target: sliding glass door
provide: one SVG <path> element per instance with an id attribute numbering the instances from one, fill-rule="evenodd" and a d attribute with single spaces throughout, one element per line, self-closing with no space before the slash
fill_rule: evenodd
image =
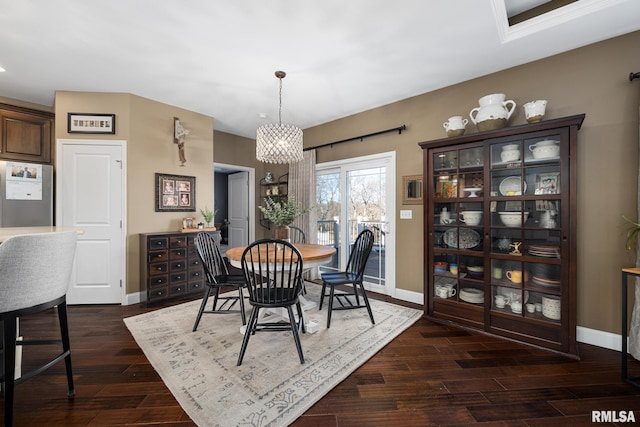
<path id="1" fill-rule="evenodd" d="M 351 159 L 317 165 L 316 169 L 318 222 L 318 243 L 336 246 L 337 252 L 332 264 L 322 267 L 322 271 L 335 270 L 342 270 L 346 267 L 351 247 L 359 233 L 366 228 L 374 232 L 375 243 L 365 270 L 365 281 L 369 289 L 391 295 L 395 289 L 395 242 L 394 237 L 395 187 L 395 153 L 384 154 Z"/>

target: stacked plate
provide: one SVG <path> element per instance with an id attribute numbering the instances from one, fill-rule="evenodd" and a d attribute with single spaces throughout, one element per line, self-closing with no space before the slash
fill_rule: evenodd
<path id="1" fill-rule="evenodd" d="M 560 287 L 560 281 L 557 281 L 540 278 L 536 276 L 532 276 L 532 281 L 535 285 L 551 289 L 559 289 Z"/>
<path id="2" fill-rule="evenodd" d="M 484 293 L 482 290 L 474 288 L 463 288 L 460 290 L 459 297 L 460 299 L 466 302 L 477 304 L 481 304 L 484 303 Z"/>
<path id="3" fill-rule="evenodd" d="M 560 284 L 561 273 L 559 265 L 550 264 L 536 263 L 529 266 L 532 277 L 531 281 L 536 285 L 547 288 L 554 289 L 560 288 Z"/>
<path id="4" fill-rule="evenodd" d="M 560 258 L 560 246 L 530 245 L 528 248 L 528 253 L 535 256 L 551 258 Z"/>

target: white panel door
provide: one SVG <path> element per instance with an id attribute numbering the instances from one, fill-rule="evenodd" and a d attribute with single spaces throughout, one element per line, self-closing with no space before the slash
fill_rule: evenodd
<path id="1" fill-rule="evenodd" d="M 249 173 L 245 171 L 228 175 L 228 189 L 229 223 L 228 235 L 229 247 L 243 246 L 249 244 L 249 216 L 248 212 L 249 204 Z"/>
<path id="2" fill-rule="evenodd" d="M 110 144 L 106 141 L 92 141 L 86 144 L 67 140 L 61 142 L 58 166 L 58 224 L 80 228 L 85 232 L 79 236 L 75 266 L 67 298 L 68 304 L 106 304 L 123 302 L 124 266 L 123 205 L 123 143 Z"/>

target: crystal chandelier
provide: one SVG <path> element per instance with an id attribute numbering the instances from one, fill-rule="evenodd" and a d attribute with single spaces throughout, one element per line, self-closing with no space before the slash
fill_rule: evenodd
<path id="1" fill-rule="evenodd" d="M 282 164 L 299 162 L 303 157 L 303 133 L 301 129 L 293 125 L 281 123 L 282 103 L 282 80 L 287 74 L 283 71 L 276 71 L 275 75 L 279 80 L 279 120 L 277 124 L 273 123 L 260 126 L 257 130 L 256 143 L 256 156 L 257 160 L 268 163 L 277 163 Z"/>

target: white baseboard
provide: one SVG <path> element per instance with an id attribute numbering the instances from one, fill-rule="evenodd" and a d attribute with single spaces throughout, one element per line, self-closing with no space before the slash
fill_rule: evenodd
<path id="1" fill-rule="evenodd" d="M 405 290 L 396 288 L 394 297 L 400 300 L 418 304 L 423 305 L 424 301 L 423 293 L 419 292 Z"/>
<path id="2" fill-rule="evenodd" d="M 576 338 L 578 342 L 580 342 L 601 347 L 620 352 L 622 349 L 622 335 L 603 331 L 577 326 L 576 331 Z M 628 347 L 628 340 L 627 342 L 627 349 Z"/>
<path id="3" fill-rule="evenodd" d="M 126 297 L 126 301 L 125 305 L 130 305 L 137 304 L 141 302 L 146 301 L 146 292 L 136 292 L 138 293 L 127 294 Z"/>

